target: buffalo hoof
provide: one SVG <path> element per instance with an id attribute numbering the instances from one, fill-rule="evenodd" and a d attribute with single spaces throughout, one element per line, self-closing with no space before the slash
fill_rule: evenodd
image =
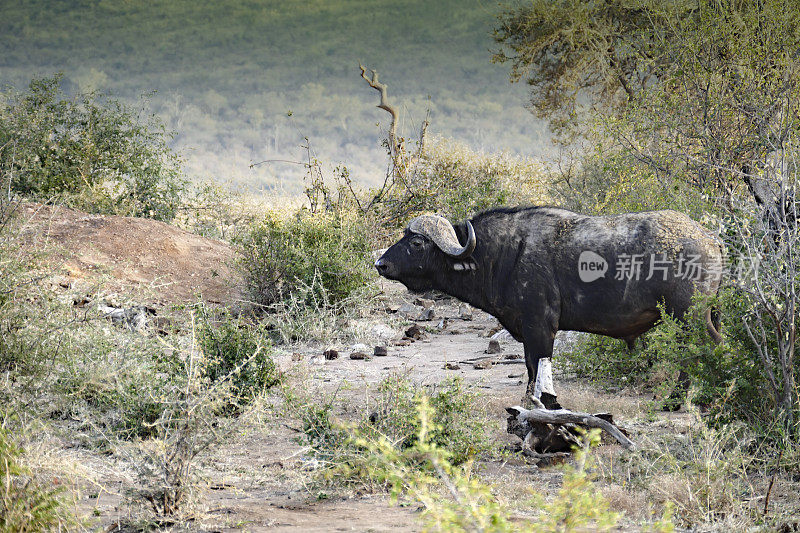
<path id="1" fill-rule="evenodd" d="M 668 412 L 674 412 L 679 411 L 681 407 L 683 402 L 682 398 L 678 397 L 671 396 L 665 400 L 661 404 L 661 410 Z"/>
<path id="2" fill-rule="evenodd" d="M 546 409 L 551 410 L 557 410 L 563 408 L 557 400 L 557 396 L 544 392 L 542 392 L 540 400 L 544 405 Z"/>
<path id="3" fill-rule="evenodd" d="M 521 402 L 522 407 L 526 409 L 541 409 L 542 407 L 549 410 L 556 410 L 564 408 L 558 403 L 556 396 L 548 393 L 543 393 L 539 399 L 534 398 L 531 394 L 527 394 L 522 397 Z"/>

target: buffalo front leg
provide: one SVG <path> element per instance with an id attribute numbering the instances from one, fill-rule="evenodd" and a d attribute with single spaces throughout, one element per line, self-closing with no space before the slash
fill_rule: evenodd
<path id="1" fill-rule="evenodd" d="M 561 408 L 557 401 L 556 395 L 553 384 L 551 359 L 553 346 L 552 339 L 548 342 L 538 343 L 525 343 L 525 358 L 528 375 L 528 383 L 523 401 L 523 405 L 533 405 L 532 398 L 540 400 L 547 409 L 557 409 Z"/>

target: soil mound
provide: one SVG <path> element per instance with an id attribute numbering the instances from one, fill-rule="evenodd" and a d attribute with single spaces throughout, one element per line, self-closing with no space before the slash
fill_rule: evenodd
<path id="1" fill-rule="evenodd" d="M 232 305 L 239 297 L 242 285 L 240 277 L 232 267 L 235 252 L 224 242 L 196 235 L 159 221 L 139 218 L 104 215 L 92 215 L 66 207 L 27 203 L 21 206 L 22 233 L 27 243 L 36 249 L 53 248 L 46 255 L 47 262 L 56 269 L 58 283 L 63 287 L 82 285 L 128 294 L 135 293 L 152 305 L 164 305 L 190 303 L 200 298 L 209 303 Z"/>

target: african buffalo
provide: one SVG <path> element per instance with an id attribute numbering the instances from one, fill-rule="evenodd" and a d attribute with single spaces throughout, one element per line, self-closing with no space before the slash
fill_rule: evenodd
<path id="1" fill-rule="evenodd" d="M 534 391 L 540 359 L 552 357 L 555 334 L 562 329 L 599 334 L 625 340 L 631 348 L 637 337 L 652 328 L 660 318 L 659 303 L 676 318 L 681 318 L 692 303 L 694 291 L 713 295 L 718 289 L 722 272 L 723 250 L 717 238 L 687 216 L 671 210 L 603 216 L 588 216 L 553 207 L 491 209 L 455 226 L 438 215 L 421 215 L 410 222 L 402 239 L 387 250 L 374 264 L 380 275 L 400 282 L 412 291 L 439 290 L 494 315 L 515 339 L 523 343 L 529 380 L 526 394 L 540 396 L 540 390 Z M 706 314 L 707 329 L 717 343 L 722 338 L 709 310 Z M 556 405 L 555 396 L 541 395 L 545 405 Z"/>

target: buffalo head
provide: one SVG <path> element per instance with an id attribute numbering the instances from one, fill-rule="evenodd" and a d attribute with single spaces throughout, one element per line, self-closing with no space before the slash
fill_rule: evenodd
<path id="1" fill-rule="evenodd" d="M 375 266 L 379 274 L 389 279 L 399 281 L 412 291 L 420 292 L 433 288 L 433 280 L 436 275 L 453 269 L 457 270 L 467 268 L 463 260 L 469 258 L 476 246 L 475 232 L 470 222 L 466 221 L 467 241 L 465 245 L 460 244 L 453 225 L 443 217 L 435 215 L 423 215 L 411 220 L 402 239 L 391 247 L 376 261 Z"/>

